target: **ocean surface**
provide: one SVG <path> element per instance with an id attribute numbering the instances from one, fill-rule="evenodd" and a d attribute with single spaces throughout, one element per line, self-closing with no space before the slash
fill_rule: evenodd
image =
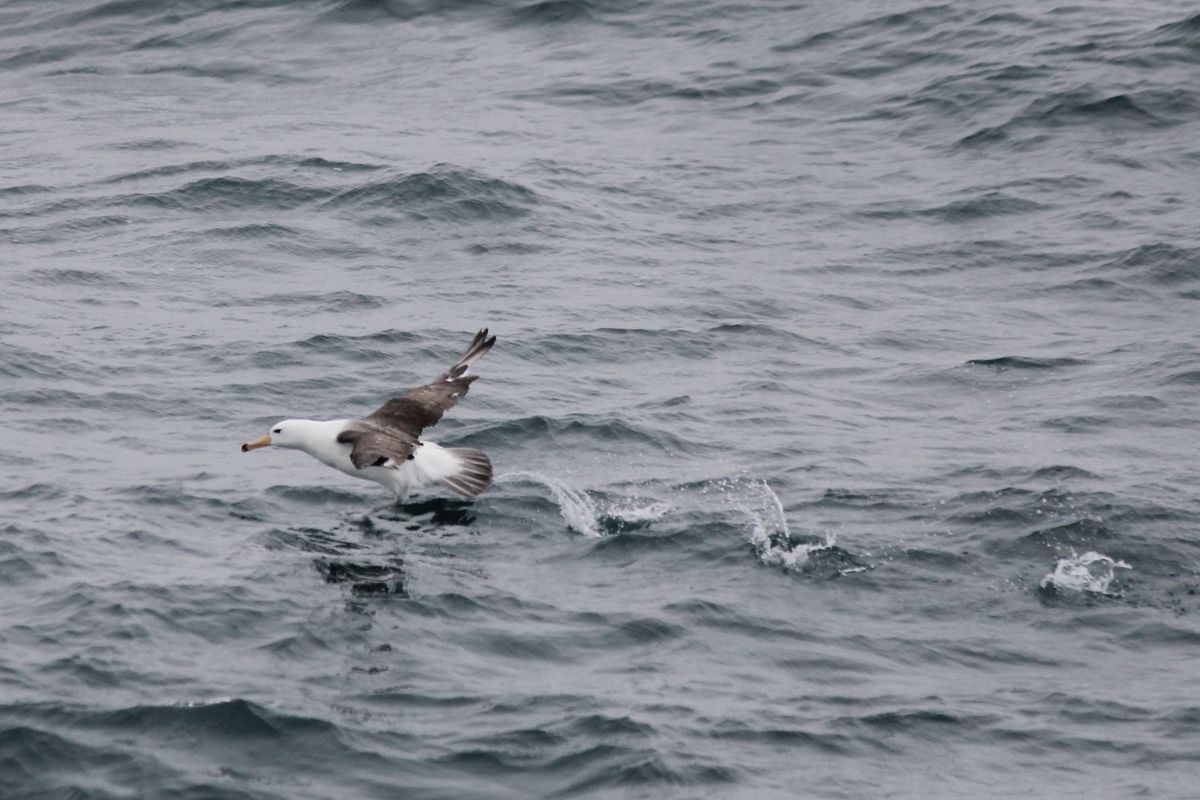
<path id="1" fill-rule="evenodd" d="M 1200 19 L 1195 3 L 644 2 L 639 0 L 338 0 L 217 2 L 9 0 L 0 10 L 0 799 L 306 800 L 332 798 L 1196 798 L 1200 779 Z M 467 400 L 427 434 L 435 442 L 486 449 L 497 467 L 496 487 L 472 503 L 434 492 L 362 520 L 387 494 L 289 450 L 238 451 L 281 417 L 355 417 L 438 375 L 484 325 L 499 338 Z"/>

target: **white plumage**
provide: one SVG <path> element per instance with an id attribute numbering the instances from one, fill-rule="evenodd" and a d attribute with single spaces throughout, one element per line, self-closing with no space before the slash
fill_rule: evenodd
<path id="1" fill-rule="evenodd" d="M 324 464 L 353 477 L 372 481 L 393 491 L 398 501 L 405 499 L 413 491 L 440 485 L 469 496 L 480 492 L 466 492 L 446 483 L 461 484 L 457 479 L 465 475 L 483 477 L 480 459 L 487 462 L 487 457 L 481 451 L 462 448 L 447 448 L 426 440 L 416 447 L 411 458 L 394 465 L 355 467 L 350 457 L 352 444 L 337 441 L 339 434 L 348 429 L 353 421 L 346 419 L 324 421 L 301 419 L 290 419 L 279 422 L 272 429 L 270 445 L 304 452 Z M 490 483 L 490 461 L 487 478 Z"/>
<path id="2" fill-rule="evenodd" d="M 277 423 L 261 439 L 241 445 L 243 452 L 269 446 L 301 450 L 321 462 L 350 476 L 375 482 L 391 490 L 400 502 L 413 491 L 439 485 L 463 496 L 474 497 L 487 489 L 492 483 L 492 465 L 487 455 L 473 448 L 446 448 L 419 438 L 423 429 L 434 424 L 467 393 L 476 376 L 467 374 L 473 364 L 490 350 L 495 341 L 484 328 L 475 337 L 463 355 L 436 380 L 392 399 L 365 418 L 328 420 L 290 419 Z"/>

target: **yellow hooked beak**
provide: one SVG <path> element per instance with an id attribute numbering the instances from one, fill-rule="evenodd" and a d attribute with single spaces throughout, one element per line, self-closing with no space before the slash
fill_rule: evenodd
<path id="1" fill-rule="evenodd" d="M 270 446 L 272 443 L 270 434 L 267 434 L 255 441 L 245 443 L 241 445 L 242 452 L 248 452 L 251 450 L 263 447 Z"/>

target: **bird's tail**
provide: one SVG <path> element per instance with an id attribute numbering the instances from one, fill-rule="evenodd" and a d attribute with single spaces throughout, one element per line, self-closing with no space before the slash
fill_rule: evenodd
<path id="1" fill-rule="evenodd" d="M 446 451 L 453 455 L 460 465 L 457 472 L 441 480 L 441 484 L 452 491 L 466 497 L 474 497 L 484 492 L 492 485 L 493 469 L 489 457 L 481 450 L 469 448 L 451 448 Z"/>
<path id="2" fill-rule="evenodd" d="M 491 461 L 486 454 L 479 450 L 470 448 L 445 448 L 432 442 L 425 442 L 415 450 L 412 464 L 417 481 L 414 488 L 438 484 L 464 497 L 473 497 L 479 495 L 491 486 L 493 473 Z"/>

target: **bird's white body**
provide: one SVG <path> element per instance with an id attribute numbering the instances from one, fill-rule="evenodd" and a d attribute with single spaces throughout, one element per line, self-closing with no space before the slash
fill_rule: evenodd
<path id="1" fill-rule="evenodd" d="M 426 440 L 414 451 L 412 459 L 392 467 L 355 467 L 350 458 L 352 444 L 337 442 L 337 437 L 353 420 L 342 419 L 322 421 L 316 420 L 293 419 L 280 422 L 276 426 L 282 433 L 272 434 L 272 446 L 301 450 L 322 463 L 353 477 L 373 481 L 393 491 L 398 502 L 404 500 L 411 491 L 436 485 L 459 471 L 462 466 L 451 450 Z"/>

